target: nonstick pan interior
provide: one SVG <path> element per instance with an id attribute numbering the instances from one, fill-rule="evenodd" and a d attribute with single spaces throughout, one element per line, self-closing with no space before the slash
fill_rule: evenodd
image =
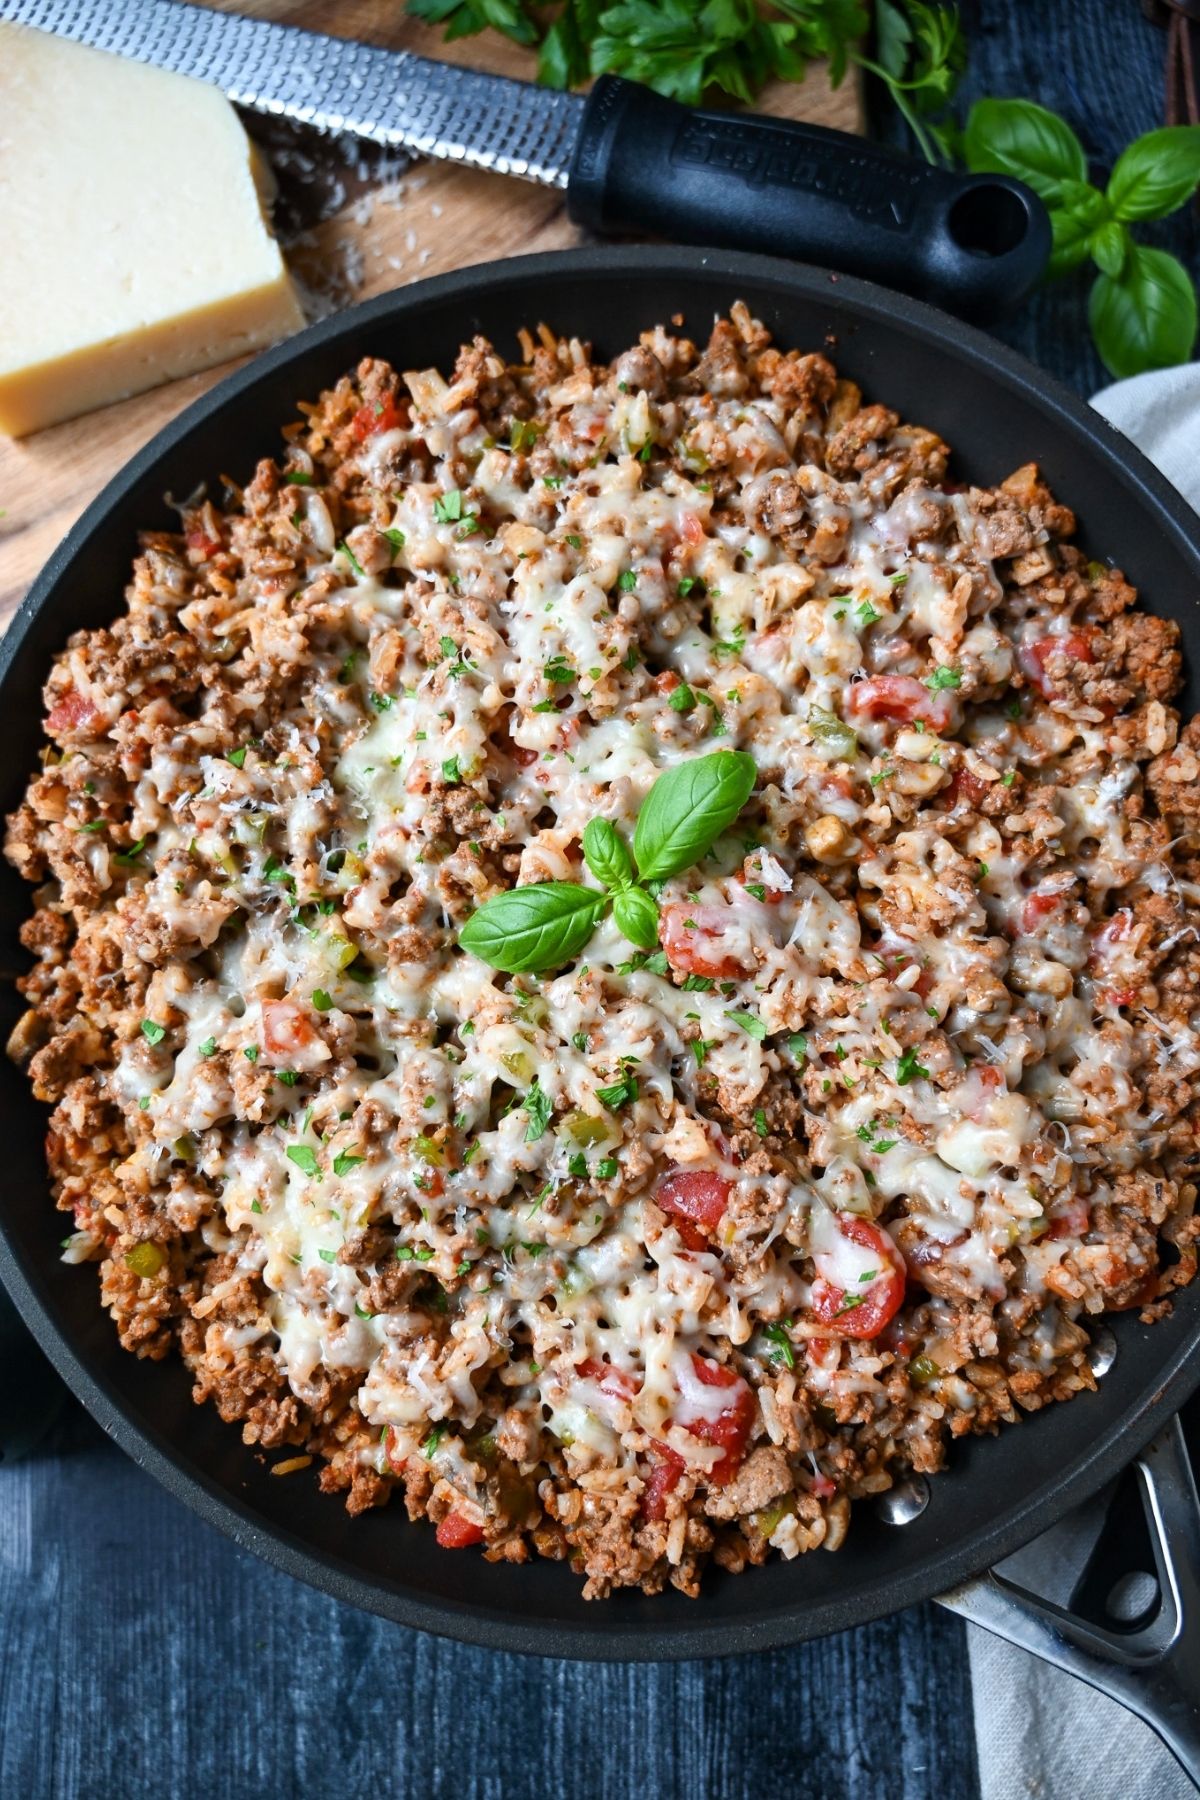
<path id="1" fill-rule="evenodd" d="M 65 1223 L 49 1202 L 42 1149 L 46 1112 L 29 1097 L 24 1076 L 2 1060 L 0 1082 L 6 1173 L 0 1197 L 0 1270 L 32 1328 L 77 1394 L 133 1457 L 205 1517 L 291 1573 L 403 1622 L 494 1646 L 561 1656 L 663 1658 L 767 1648 L 853 1625 L 925 1598 L 1004 1555 L 1108 1480 L 1200 1380 L 1200 1293 L 1184 1290 L 1172 1317 L 1149 1329 L 1128 1315 L 1114 1322 L 1120 1350 L 1100 1394 L 1049 1409 L 995 1438 L 956 1445 L 923 1516 L 899 1530 L 858 1505 L 846 1547 L 732 1577 L 712 1569 L 700 1600 L 620 1594 L 608 1603 L 583 1603 L 578 1579 L 562 1564 L 497 1565 L 436 1550 L 428 1526 L 409 1524 L 399 1504 L 350 1521 L 339 1500 L 321 1497 L 310 1474 L 278 1480 L 210 1406 L 194 1407 L 183 1365 L 142 1363 L 121 1350 L 99 1302 L 95 1269 L 65 1267 L 57 1258 Z M 170 425 L 111 483 L 52 558 L 7 636 L 0 659 L 4 752 L 0 796 L 5 811 L 16 805 L 42 744 L 40 691 L 52 654 L 75 628 L 103 624 L 118 613 L 139 529 L 172 527 L 165 494 L 187 495 L 203 480 L 217 493 L 222 472 L 247 479 L 258 456 L 274 453 L 297 400 L 311 398 L 366 353 L 385 357 L 404 369 L 451 362 L 460 343 L 481 332 L 514 355 L 516 328 L 544 321 L 614 354 L 650 325 L 681 313 L 692 335 L 705 335 L 714 313 L 742 297 L 786 346 L 823 350 L 873 398 L 940 432 L 954 448 L 954 477 L 994 483 L 1024 461 L 1037 460 L 1056 494 L 1080 513 L 1084 547 L 1124 568 L 1149 609 L 1179 621 L 1192 671 L 1182 707 L 1196 708 L 1200 641 L 1200 525 L 1174 492 L 1107 424 L 1017 356 L 942 314 L 864 283 L 762 258 L 680 250 L 608 248 L 503 262 L 404 289 L 329 321 L 252 363 Z M 0 877 L 0 928 L 8 971 L 22 962 L 16 934 L 30 891 L 5 865 Z M 5 1032 L 21 1005 L 10 984 L 0 997 Z"/>

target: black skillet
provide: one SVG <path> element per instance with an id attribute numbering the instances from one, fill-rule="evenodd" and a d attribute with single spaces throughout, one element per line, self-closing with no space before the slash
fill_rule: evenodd
<path id="1" fill-rule="evenodd" d="M 305 1475 L 278 1480 L 211 1407 L 196 1408 L 181 1364 L 140 1362 L 122 1351 L 98 1302 L 95 1270 L 60 1263 L 63 1218 L 50 1205 L 41 1147 L 46 1120 L 20 1073 L 0 1059 L 7 1179 L 0 1205 L 0 1272 L 45 1351 L 104 1428 L 178 1498 L 269 1561 L 341 1598 L 406 1624 L 498 1648 L 575 1658 L 665 1659 L 766 1649 L 859 1624 L 947 1591 L 1000 1561 L 1104 1488 L 1167 1423 L 1200 1379 L 1200 1287 L 1182 1291 L 1172 1316 L 1148 1329 L 1130 1315 L 1111 1321 L 1117 1352 L 1099 1390 L 984 1440 L 957 1444 L 925 1507 L 900 1531 L 866 1503 L 858 1507 L 845 1548 L 731 1577 L 713 1570 L 700 1600 L 627 1594 L 586 1605 L 568 1568 L 540 1561 L 518 1568 L 434 1550 L 428 1526 L 409 1524 L 397 1506 L 352 1520 Z M 0 658 L 0 707 L 6 724 L 0 800 L 15 805 L 42 746 L 40 692 L 52 655 L 75 628 L 101 625 L 118 613 L 139 529 L 173 526 L 164 497 L 249 474 L 257 457 L 275 452 L 298 399 L 312 397 L 368 352 L 406 368 L 450 363 L 460 343 L 483 331 L 512 354 L 517 327 L 544 320 L 613 354 L 654 323 L 681 313 L 691 334 L 705 335 L 714 313 L 742 297 L 784 345 L 824 350 L 873 397 L 941 433 L 954 448 L 956 478 L 992 482 L 1036 458 L 1057 495 L 1077 510 L 1088 554 L 1118 563 L 1139 586 L 1146 607 L 1178 621 L 1191 657 L 1184 713 L 1200 706 L 1200 523 L 1167 483 L 1102 419 L 1013 352 L 930 307 L 860 281 L 752 255 L 659 248 L 603 248 L 500 262 L 407 287 L 320 324 L 240 370 L 165 429 L 117 475 L 50 559 L 5 638 Z M 5 865 L 0 881 L 0 925 L 9 969 L 21 962 L 16 933 L 30 892 Z M 1188 1547 L 1176 1537 L 1164 1586 L 1188 1600 Z M 1195 1707 L 1176 1694 L 1170 1727 L 1179 1750 L 1196 1726 Z M 6 1030 L 20 1003 L 9 985 L 0 999 Z M 1174 1478 L 1166 1509 L 1188 1498 Z M 955 1596 L 970 1611 L 979 1584 Z M 1170 1441 L 1150 1469 L 1173 1463 Z"/>

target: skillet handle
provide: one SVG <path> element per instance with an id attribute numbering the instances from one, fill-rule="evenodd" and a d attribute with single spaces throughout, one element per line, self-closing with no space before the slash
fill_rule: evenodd
<path id="1" fill-rule="evenodd" d="M 1153 1616 L 1127 1630 L 1105 1630 L 993 1570 L 938 1597 L 938 1603 L 1089 1684 L 1131 1710 L 1156 1732 L 1200 1791 L 1200 1504 L 1180 1421 L 1177 1417 L 1134 1462 L 1155 1558 L 1159 1600 Z"/>
<path id="2" fill-rule="evenodd" d="M 599 233 L 643 230 L 676 241 L 769 252 L 876 279 L 975 318 L 996 317 L 1018 306 L 1041 276 L 1052 244 L 1048 216 L 1042 203 L 1023 183 L 1002 175 L 958 175 L 827 128 L 763 116 L 694 110 L 615 76 L 601 76 L 587 98 L 569 176 L 567 206 L 573 221 Z"/>

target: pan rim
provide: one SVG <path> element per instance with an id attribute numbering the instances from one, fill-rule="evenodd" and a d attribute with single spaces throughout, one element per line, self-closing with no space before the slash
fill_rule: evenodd
<path id="1" fill-rule="evenodd" d="M 875 1618 L 945 1592 L 1035 1537 L 1066 1509 L 1091 1497 L 1123 1468 L 1200 1382 L 1200 1332 L 1154 1369 L 1153 1392 L 1108 1422 L 1085 1451 L 1038 1490 L 949 1548 L 939 1547 L 878 1583 L 869 1604 L 827 1599 L 739 1620 L 704 1617 L 702 1596 L 691 1619 L 648 1630 L 643 1620 L 622 1619 L 620 1595 L 582 1625 L 536 1622 L 482 1602 L 433 1601 L 389 1577 L 370 1580 L 335 1555 L 270 1522 L 207 1473 L 89 1366 L 61 1324 L 33 1260 L 17 1247 L 0 1208 L 0 1275 L 42 1349 L 108 1435 L 201 1518 L 275 1566 L 335 1597 L 409 1626 L 492 1649 L 586 1660 L 658 1661 L 774 1649 Z M 0 647 L 0 695 L 28 635 L 45 605 L 115 506 L 179 443 L 254 385 L 344 337 L 366 336 L 377 326 L 438 301 L 486 300 L 515 285 L 530 288 L 583 275 L 608 282 L 641 273 L 683 280 L 698 278 L 835 303 L 850 316 L 901 327 L 992 382 L 999 380 L 1037 415 L 1055 417 L 1139 497 L 1200 576 L 1200 518 L 1133 444 L 1081 400 L 1016 352 L 930 305 L 862 280 L 766 256 L 662 246 L 600 247 L 510 258 L 413 283 L 321 321 L 231 373 L 166 425 L 114 475 L 50 556 L 15 615 Z"/>

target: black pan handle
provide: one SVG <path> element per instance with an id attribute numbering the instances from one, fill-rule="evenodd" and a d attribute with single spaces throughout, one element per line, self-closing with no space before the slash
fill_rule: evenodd
<path id="1" fill-rule="evenodd" d="M 573 221 L 599 233 L 636 229 L 677 241 L 768 252 L 879 280 L 973 318 L 996 317 L 1018 306 L 1041 277 L 1052 238 L 1046 208 L 1023 183 L 998 175 L 963 176 L 899 155 L 844 132 L 757 115 L 696 111 L 615 76 L 602 76 L 588 96 L 570 172 L 567 205 Z"/>
<path id="2" fill-rule="evenodd" d="M 1200 1504 L 1181 1424 L 1177 1416 L 1135 1461 L 1155 1562 L 1157 1603 L 1123 1629 L 1107 1629 L 1007 1576 L 1001 1566 L 938 1597 L 939 1603 L 1105 1693 L 1141 1717 L 1162 1739 L 1200 1791 Z M 1053 1528 L 1046 1539 L 1071 1526 L 1069 1520 Z"/>

